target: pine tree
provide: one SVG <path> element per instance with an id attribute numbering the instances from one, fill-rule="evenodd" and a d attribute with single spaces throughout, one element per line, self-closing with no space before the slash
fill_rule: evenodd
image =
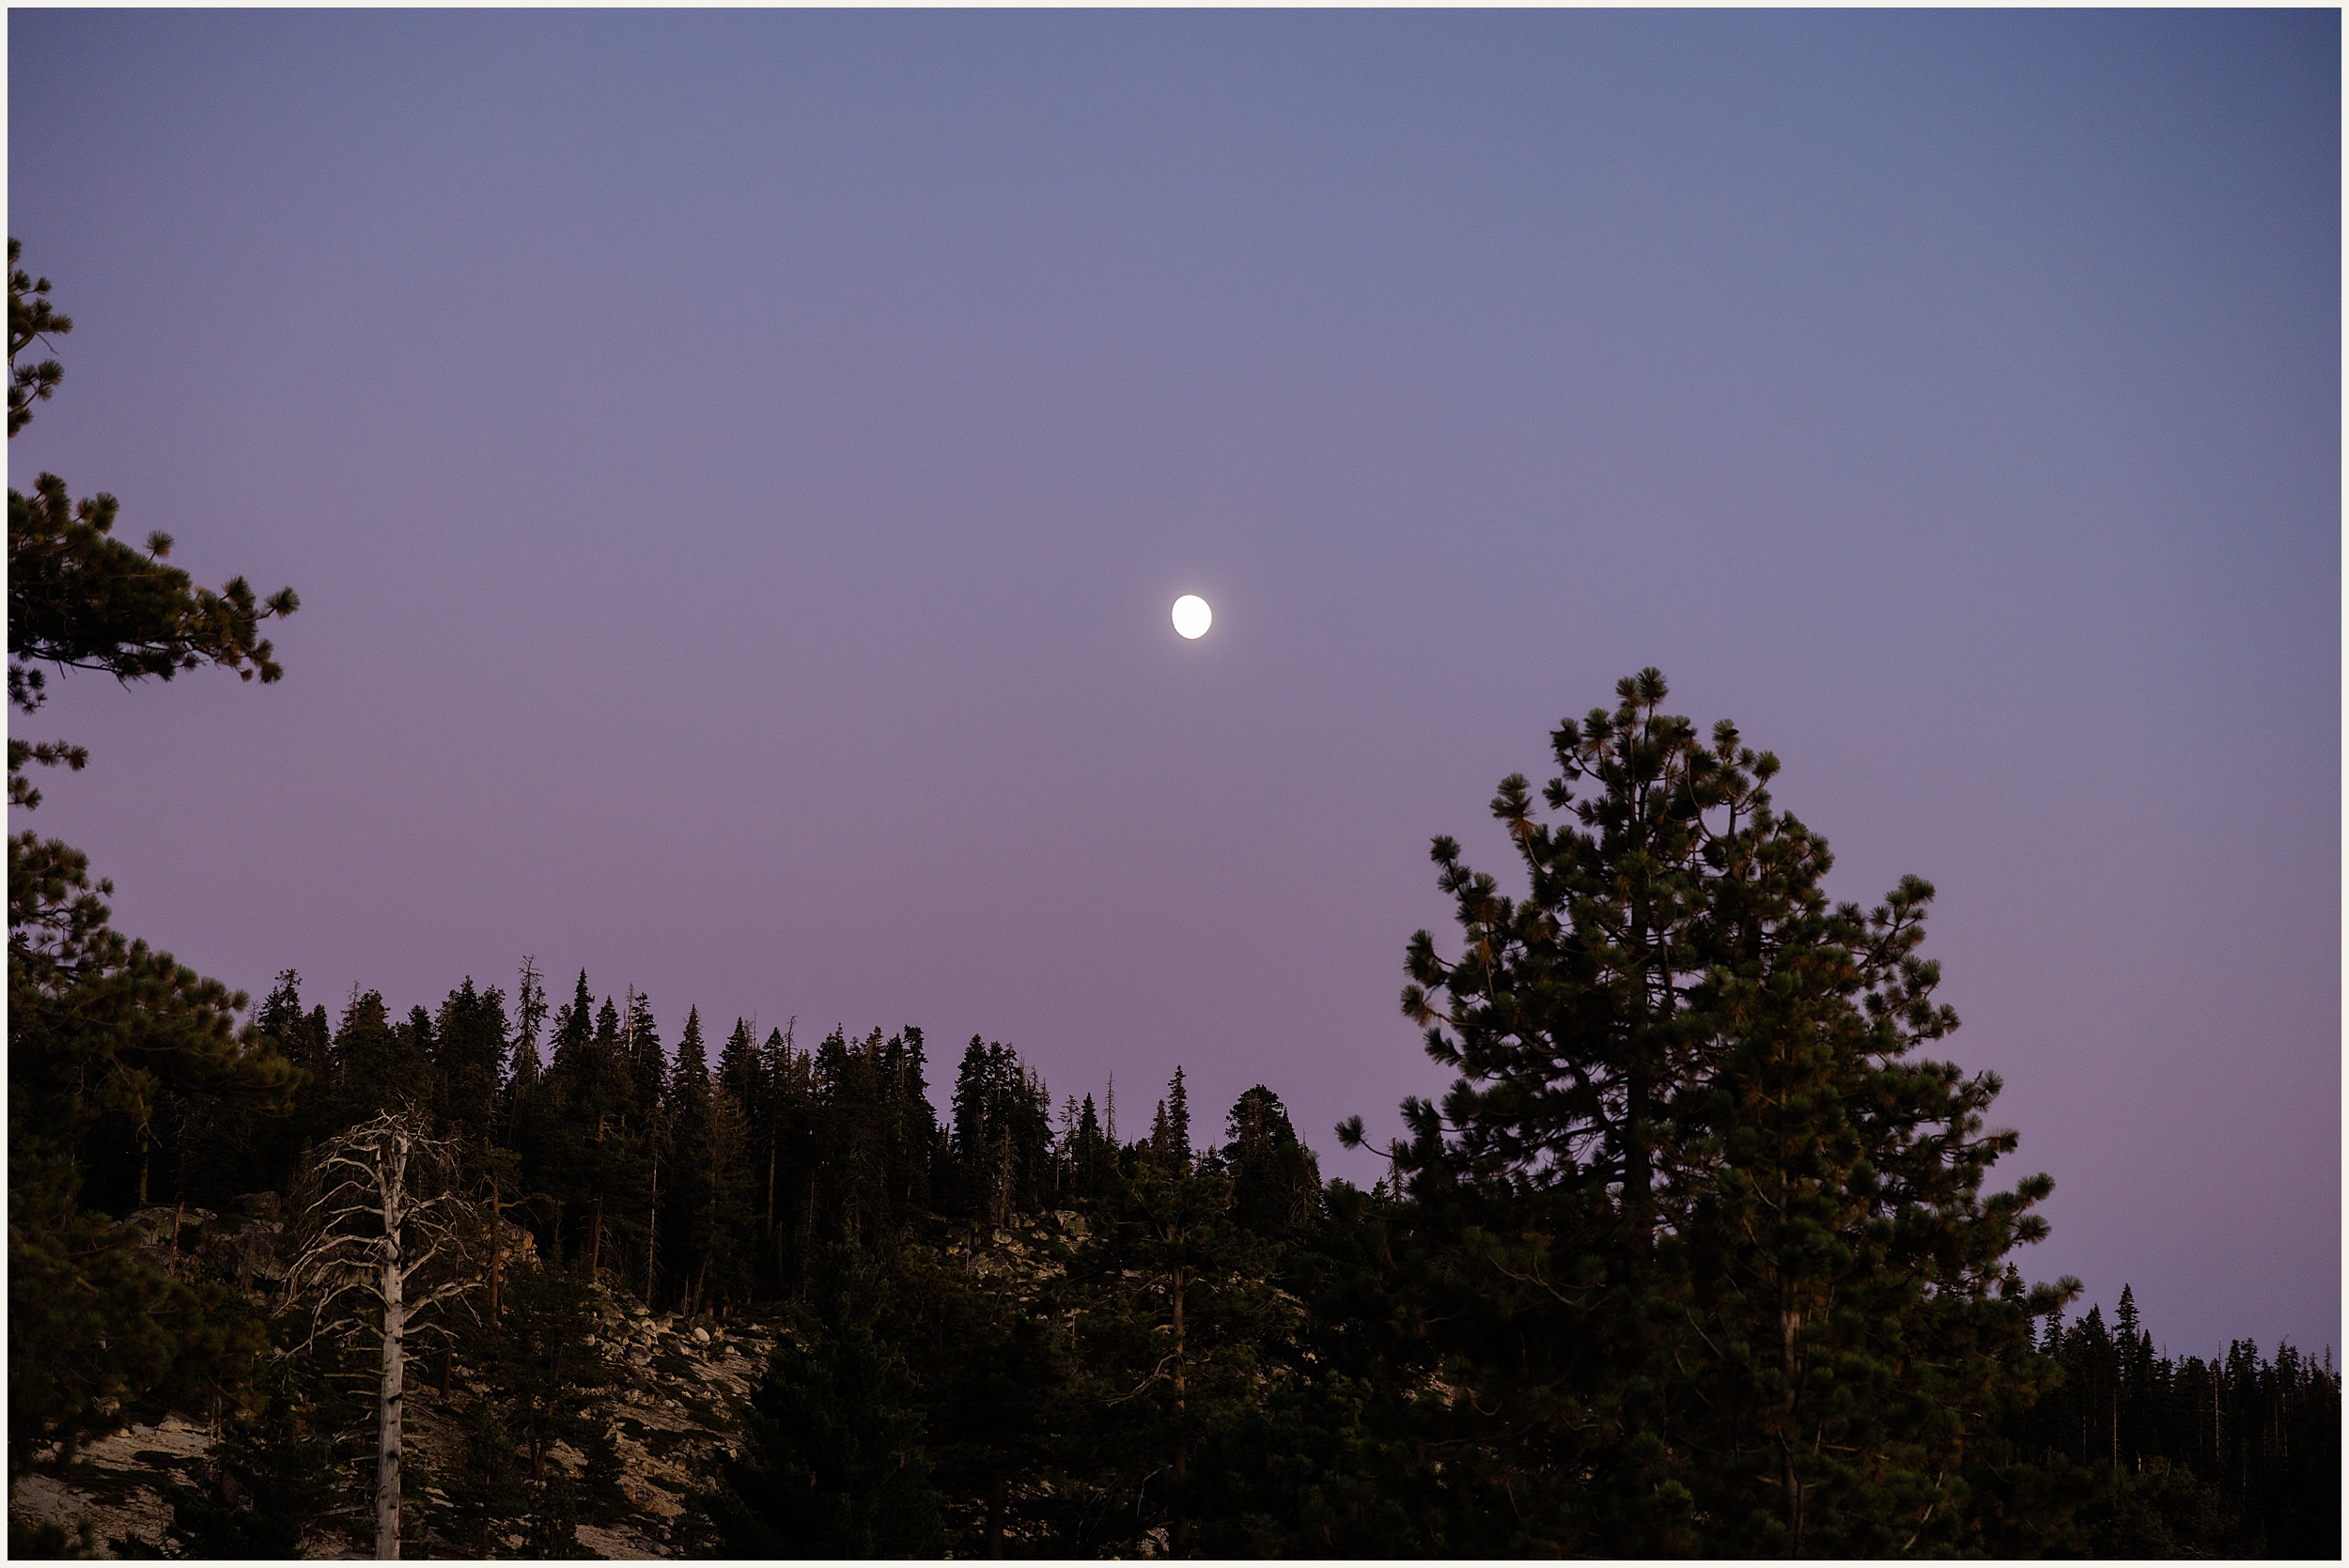
<path id="1" fill-rule="evenodd" d="M 299 975 L 287 970 L 255 1012 L 241 1037 L 248 1048 L 272 1049 L 291 1065 L 297 1075 L 288 1089 L 291 1106 L 271 1109 L 164 1088 L 148 1119 L 151 1144 L 140 1160 L 170 1172 L 169 1188 L 155 1196 L 194 1207 L 220 1209 L 241 1195 L 287 1188 L 304 1148 L 325 1133 L 322 1094 L 329 1081 L 331 1028 L 323 1007 L 304 1011 L 299 993 Z M 101 1199 L 127 1170 L 88 1190 Z"/>
<path id="2" fill-rule="evenodd" d="M 293 1399 L 281 1388 L 257 1417 L 230 1422 L 208 1461 L 210 1486 L 194 1487 L 166 1483 L 161 1489 L 175 1514 L 167 1533 L 184 1557 L 280 1560 L 297 1558 L 306 1527 L 328 1504 L 334 1489 L 328 1441 L 306 1431 Z"/>
<path id="3" fill-rule="evenodd" d="M 1814 880 L 1827 864 L 1824 843 L 1789 822 L 1773 831 L 1766 801 L 1755 809 L 1760 884 L 1783 870 L 1796 894 L 1735 889 L 1749 958 L 1717 965 L 1691 998 L 1692 1030 L 1717 1050 L 1703 1094 L 1687 1097 L 1677 1131 L 1687 1154 L 1673 1186 L 1686 1195 L 1687 1268 L 1694 1299 L 1719 1349 L 1688 1356 L 1705 1409 L 1740 1408 L 1730 1423 L 1692 1422 L 1691 1441 L 1743 1459 L 1697 1468 L 1699 1507 L 1722 1517 L 1769 1493 L 1790 1548 L 1870 1553 L 1914 1549 L 1921 1538 L 1973 1547 L 1962 1508 L 1968 1470 L 2004 1462 L 1996 1435 L 2009 1408 L 2039 1396 L 2044 1377 L 2030 1349 L 2030 1318 L 2077 1286 L 2028 1293 L 2008 1255 L 2046 1230 L 2028 1210 L 2049 1188 L 2044 1176 L 1985 1197 L 1983 1180 L 2015 1135 L 1981 1131 L 1998 1080 L 1908 1056 L 1956 1024 L 1930 997 L 1938 971 L 1914 955 L 1931 889 L 1912 877 L 1863 923 L 1856 909 L 1827 910 Z"/>
<path id="4" fill-rule="evenodd" d="M 478 992 L 468 976 L 458 990 L 450 992 L 431 1024 L 433 1081 L 439 1096 L 437 1110 L 443 1127 L 473 1144 L 490 1136 L 496 1125 L 498 1101 L 508 1042 L 504 993 L 496 986 Z"/>
<path id="5" fill-rule="evenodd" d="M 183 1358 L 193 1368 L 215 1327 L 243 1335 L 243 1358 L 259 1345 L 248 1315 L 229 1311 L 209 1325 L 197 1294 L 129 1251 L 133 1237 L 109 1217 L 148 1203 L 151 1178 L 177 1190 L 183 1172 L 180 1141 L 193 1116 L 263 1117 L 283 1113 L 296 1075 L 270 1040 L 237 1039 L 233 1017 L 247 1000 L 111 930 L 106 908 L 85 878 L 61 890 L 21 878 L 12 865 L 9 963 L 11 1464 L 22 1464 L 36 1440 L 72 1443 L 106 1425 L 110 1406 L 157 1387 Z"/>
<path id="6" fill-rule="evenodd" d="M 1054 1172 L 1049 1094 L 1040 1079 L 1009 1047 L 972 1036 L 957 1073 L 951 1141 L 956 1213 L 988 1227 L 1003 1226 L 1015 1212 L 1034 1212 L 1051 1201 Z"/>
<path id="7" fill-rule="evenodd" d="M 931 1174 L 952 1163 L 951 1140 L 941 1133 L 926 1087 L 926 1062 L 921 1033 L 911 1027 L 885 1039 L 878 1027 L 855 1042 L 837 1029 L 819 1045 L 802 1069 L 812 1105 L 795 1098 L 801 1091 L 786 1083 L 786 1114 L 804 1117 L 809 1133 L 796 1202 L 804 1205 L 798 1219 L 804 1238 L 884 1246 L 932 1213 Z"/>
<path id="8" fill-rule="evenodd" d="M 754 1229 L 750 1183 L 751 1123 L 739 1100 L 722 1074 L 709 1092 L 707 1211 L 702 1228 L 708 1238 L 704 1275 L 706 1296 L 723 1314 L 732 1307 L 747 1302 L 754 1287 Z"/>
<path id="9" fill-rule="evenodd" d="M 1227 1141 L 1221 1155 L 1234 1181 L 1234 1217 L 1237 1223 L 1258 1234 L 1279 1234 L 1311 1221 L 1319 1206 L 1322 1184 L 1316 1157 L 1299 1141 L 1284 1107 L 1276 1093 L 1260 1084 L 1245 1092 L 1234 1105 L 1227 1120 Z"/>
<path id="10" fill-rule="evenodd" d="M 630 1237 L 630 1252 L 642 1252 L 641 1297 L 648 1306 L 655 1301 L 660 1279 L 660 1235 L 662 1209 L 663 1161 L 672 1162 L 668 1179 L 674 1180 L 672 1109 L 668 1101 L 667 1063 L 648 999 L 630 986 L 627 1012 L 622 1026 L 624 1052 L 632 1078 L 639 1155 L 646 1173 L 641 1249 Z"/>
<path id="11" fill-rule="evenodd" d="M 794 1049 L 794 1025 L 770 1034 L 766 1046 L 765 1079 L 770 1089 L 757 1135 L 765 1164 L 761 1197 L 765 1245 L 764 1280 L 779 1295 L 792 1295 L 804 1279 L 803 1265 L 816 1226 L 817 1179 L 815 1169 L 820 1110 L 813 1054 Z"/>
<path id="12" fill-rule="evenodd" d="M 1397 1168 L 1426 1212 L 1444 1280 L 1483 1281 L 1439 1308 L 1479 1380 L 1473 1408 L 1500 1412 L 1488 1425 L 1529 1534 L 1498 1549 L 1884 1551 L 1966 1541 L 1962 1469 L 1999 1459 L 1992 1433 L 2008 1406 L 2035 1393 L 2028 1322 L 2075 1285 L 2026 1292 L 2007 1255 L 2046 1230 L 2027 1210 L 2048 1190 L 2044 1176 L 1985 1198 L 1981 1182 L 2015 1137 L 1979 1132 L 1998 1080 L 1906 1056 L 1956 1023 L 1931 997 L 1938 970 L 1915 954 L 1930 888 L 1911 877 L 1872 915 L 1827 904 L 1825 840 L 1772 807 L 1766 785 L 1779 766 L 1720 723 L 1707 747 L 1686 719 L 1663 713 L 1664 680 L 1651 669 L 1618 685 L 1618 706 L 1558 727 L 1547 802 L 1564 821 L 1539 822 L 1525 778 L 1506 778 L 1492 805 L 1522 858 L 1530 895 L 1513 900 L 1442 837 L 1433 850 L 1463 930 L 1460 957 L 1444 962 L 1425 931 L 1411 939 L 1405 1011 L 1425 1026 L 1428 1053 L 1462 1075 L 1440 1106 L 1408 1100 Z"/>
<path id="13" fill-rule="evenodd" d="M 283 1112 L 300 1076 L 267 1035 L 236 1036 L 235 1017 L 247 1000 L 111 927 L 111 883 L 92 877 L 86 855 L 28 831 L 8 836 L 8 943 L 10 1473 L 19 1472 L 38 1441 L 56 1440 L 69 1458 L 76 1441 L 110 1422 L 109 1410 L 218 1358 L 229 1337 L 248 1360 L 260 1337 L 250 1320 L 130 1254 L 126 1234 L 84 1205 L 85 1183 L 132 1190 L 142 1185 L 159 1135 Z M 127 684 L 212 665 L 270 683 L 282 675 L 260 624 L 298 608 L 290 588 L 260 602 L 241 577 L 212 592 L 167 563 L 172 538 L 151 533 L 143 551 L 111 536 L 119 504 L 102 492 L 74 504 L 62 478 L 42 473 L 28 496 L 10 488 L 8 589 L 9 704 L 28 716 L 44 705 L 49 668 L 101 671 Z M 19 432 L 64 377 L 55 358 L 20 365 L 20 358 L 73 329 L 49 300 L 50 284 L 19 269 L 20 244 L 9 240 L 9 437 Z M 85 767 L 87 750 L 62 740 L 33 742 L 8 737 L 8 802 L 30 810 L 40 802 L 26 765 Z M 128 1147 L 139 1157 L 136 1181 L 108 1181 L 93 1159 Z"/>
<path id="14" fill-rule="evenodd" d="M 29 497 L 10 489 L 8 594 L 9 699 L 28 714 L 45 702 L 45 665 L 104 672 L 126 683 L 149 677 L 164 680 L 210 663 L 267 684 L 282 677 L 272 644 L 257 635 L 261 622 L 295 613 L 299 599 L 288 587 L 260 602 L 241 576 L 217 592 L 194 587 L 187 573 L 165 565 L 174 544 L 168 534 L 150 534 L 144 552 L 111 537 L 119 503 L 104 493 L 72 504 L 61 478 L 43 473 Z M 30 400 L 49 398 L 63 376 L 54 358 L 28 367 L 15 363 L 31 346 L 71 332 L 72 320 L 56 313 L 47 299 L 49 280 L 31 278 L 16 267 L 21 247 L 10 239 L 10 440 L 31 420 Z M 23 759 L 81 766 L 79 750 L 63 746 L 23 747 L 10 741 L 11 801 Z"/>
<path id="15" fill-rule="evenodd" d="M 756 1105 L 761 1096 L 764 1069 L 752 1021 L 739 1017 L 721 1052 L 716 1078 L 717 1085 L 730 1094 L 746 1113 Z"/>
<path id="16" fill-rule="evenodd" d="M 1087 1201 L 1097 1200 L 1106 1194 L 1115 1169 L 1113 1151 L 1092 1097 L 1088 1093 L 1070 1120 L 1065 1142 L 1064 1162 L 1069 1172 L 1073 1196 Z"/>
<path id="17" fill-rule="evenodd" d="M 968 1044 L 958 1068 L 952 1102 L 952 1146 L 955 1170 L 952 1191 L 956 1213 L 978 1222 L 998 1223 L 997 1180 L 989 1115 L 997 1068 L 982 1037 L 974 1034 Z"/>
<path id="18" fill-rule="evenodd" d="M 670 1175 L 661 1225 L 668 1238 L 664 1245 L 665 1271 L 675 1284 L 679 1309 L 691 1312 L 702 1303 L 713 1253 L 715 1185 L 712 1095 L 702 1028 L 696 1007 L 690 1009 L 664 1098 L 670 1111 Z"/>
<path id="19" fill-rule="evenodd" d="M 619 1010 L 610 1000 L 595 1004 L 583 970 L 571 1002 L 557 1011 L 553 1051 L 540 1085 L 530 1094 L 516 1135 L 528 1180 L 544 1188 L 557 1219 L 541 1241 L 551 1258 L 582 1263 L 595 1279 L 609 1270 L 624 1281 L 641 1254 L 648 1214 L 651 1160 L 646 1123 L 637 1099 L 637 1067 L 623 1038 Z"/>
<path id="20" fill-rule="evenodd" d="M 1168 1096 L 1159 1103 L 1159 1111 L 1151 1119 L 1151 1147 L 1163 1164 L 1174 1169 L 1188 1169 L 1191 1161 L 1191 1095 L 1182 1081 L 1182 1068 L 1174 1068 L 1174 1078 L 1168 1079 Z"/>
<path id="21" fill-rule="evenodd" d="M 1295 1307 L 1272 1284 L 1273 1255 L 1268 1244 L 1232 1222 L 1232 1182 L 1221 1172 L 1184 1166 L 1151 1152 L 1119 1189 L 1072 1259 L 1060 1301 L 1074 1312 L 1076 1397 L 1085 1414 L 1074 1440 L 1094 1458 L 1097 1480 L 1111 1494 L 1097 1512 L 1124 1521 L 1071 1543 L 1085 1552 L 1128 1556 L 1154 1528 L 1165 1530 L 1165 1550 L 1183 1556 L 1192 1549 L 1202 1507 L 1198 1471 L 1217 1443 L 1263 1401 L 1267 1351 L 1295 1332 Z"/>
<path id="22" fill-rule="evenodd" d="M 612 1382 L 610 1370 L 594 1336 L 594 1289 L 582 1274 L 556 1266 L 519 1269 L 512 1281 L 506 1313 L 482 1348 L 482 1371 L 499 1393 L 505 1426 L 522 1446 L 531 1483 L 541 1484 L 547 1480 L 548 1461 L 555 1442 L 569 1439 L 583 1449 L 597 1429 L 593 1420 L 597 1396 Z"/>
<path id="23" fill-rule="evenodd" d="M 900 1353 L 877 1331 L 884 1285 L 871 1259 L 851 1249 L 833 1254 L 791 1337 L 781 1343 L 744 1418 L 740 1453 L 725 1461 L 706 1507 L 718 1555 L 747 1560 L 938 1555 L 945 1543 L 917 1388 Z"/>
<path id="24" fill-rule="evenodd" d="M 278 973 L 275 986 L 257 1010 L 251 1027 L 257 1035 L 269 1037 L 283 1056 L 302 1074 L 301 1088 L 306 1090 L 324 1085 L 331 1072 L 331 1033 L 323 1007 L 305 1012 L 300 996 L 300 975 L 290 968 Z"/>
<path id="25" fill-rule="evenodd" d="M 449 1502 L 447 1528 L 452 1544 L 474 1558 L 488 1560 L 518 1523 L 531 1514 L 534 1497 L 517 1455 L 518 1442 L 507 1426 L 501 1400 L 478 1398 L 464 1414 L 464 1458 L 443 1486 Z"/>
<path id="26" fill-rule="evenodd" d="M 393 1108 L 428 1115 L 438 1097 L 434 1064 L 434 1032 L 429 1015 L 417 1006 L 405 1020 L 395 1021 L 381 992 L 353 986 L 330 1046 L 331 1089 L 322 1096 L 327 1132 L 340 1131 Z"/>
<path id="27" fill-rule="evenodd" d="M 648 998 L 630 987 L 621 1029 L 625 1057 L 630 1066 L 637 1108 L 647 1111 L 659 1104 L 666 1086 L 667 1062 L 658 1026 Z"/>
<path id="28" fill-rule="evenodd" d="M 578 975 L 573 1000 L 558 1008 L 555 1015 L 552 1053 L 550 1064 L 552 1070 L 561 1070 L 568 1057 L 575 1057 L 592 1043 L 594 1036 L 594 1002 L 584 968 Z"/>
<path id="29" fill-rule="evenodd" d="M 504 1107 L 508 1140 L 519 1140 L 524 1105 L 537 1086 L 544 1071 L 537 1045 L 548 1010 L 541 978 L 532 956 L 524 956 L 518 980 L 515 1037 L 510 1066 L 505 1086 Z"/>

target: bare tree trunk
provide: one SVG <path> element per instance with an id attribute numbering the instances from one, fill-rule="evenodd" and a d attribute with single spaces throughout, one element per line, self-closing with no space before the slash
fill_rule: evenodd
<path id="1" fill-rule="evenodd" d="M 490 1176 L 490 1221 L 489 1229 L 489 1312 L 492 1323 L 498 1318 L 500 1307 L 500 1230 L 502 1226 L 502 1208 L 499 1180 L 493 1171 Z"/>
<path id="2" fill-rule="evenodd" d="M 406 1307 L 400 1242 L 406 1157 L 404 1146 L 378 1167 L 384 1225 L 380 1284 L 383 1310 L 379 1418 L 379 1463 L 375 1501 L 377 1529 L 376 1558 L 396 1560 L 400 1555 L 400 1473 L 404 1390 Z"/>
<path id="3" fill-rule="evenodd" d="M 1786 1301 L 1785 1286 L 1781 1286 L 1781 1366 L 1788 1390 L 1785 1396 L 1784 1427 L 1780 1436 L 1783 1502 L 1792 1557 L 1803 1556 L 1804 1514 L 1803 1484 L 1796 1464 L 1797 1412 L 1802 1377 L 1797 1352 L 1800 1320 L 1798 1312 Z"/>
<path id="4" fill-rule="evenodd" d="M 655 1294 L 659 1203 L 659 1144 L 657 1137 L 653 1141 L 651 1173 L 651 1191 L 647 1215 L 646 1256 L 644 1300 L 648 1311 L 655 1309 Z"/>
<path id="5" fill-rule="evenodd" d="M 600 1241 L 603 1228 L 603 1194 L 599 1187 L 594 1198 L 594 1218 L 590 1242 L 589 1281 L 594 1281 L 599 1276 Z M 599 1115 L 596 1142 L 599 1151 L 604 1141 L 606 1129 L 606 1118 Z M 599 1178 L 600 1183 L 603 1162 L 599 1156 L 598 1163 Z"/>
<path id="6" fill-rule="evenodd" d="M 375 1505 L 378 1558 L 399 1557 L 406 1330 L 411 1318 L 475 1286 L 460 1252 L 480 1217 L 447 1189 L 456 1172 L 456 1148 L 451 1142 L 425 1138 L 404 1113 L 385 1112 L 375 1121 L 334 1136 L 314 1156 L 320 1189 L 308 1206 L 317 1230 L 289 1264 L 285 1306 L 305 1298 L 313 1304 L 309 1343 L 332 1328 L 352 1329 L 366 1317 L 334 1304 L 353 1292 L 381 1308 Z M 411 1277 L 447 1251 L 457 1276 L 437 1286 L 421 1286 L 412 1299 L 407 1289 Z M 410 1189 L 412 1176 L 428 1194 L 419 1200 Z"/>
<path id="7" fill-rule="evenodd" d="M 1188 1470 L 1187 1389 L 1184 1298 L 1185 1295 L 1185 1268 L 1179 1265 L 1174 1269 L 1173 1330 L 1174 1344 L 1174 1384 L 1178 1431 L 1175 1462 L 1178 1505 L 1187 1511 L 1175 1514 L 1171 1545 L 1177 1556 L 1188 1550 L 1191 1525 L 1187 1513 L 1188 1503 L 1179 1489 Z"/>

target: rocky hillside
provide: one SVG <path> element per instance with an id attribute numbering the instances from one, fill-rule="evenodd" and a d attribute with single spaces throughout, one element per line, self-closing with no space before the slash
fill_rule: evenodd
<path id="1" fill-rule="evenodd" d="M 776 1331 L 769 1325 L 652 1315 L 639 1305 L 599 1302 L 595 1341 L 617 1380 L 603 1399 L 629 1513 L 576 1528 L 577 1556 L 661 1558 L 683 1555 L 679 1518 L 735 1439 L 739 1408 L 765 1366 Z M 66 1551 L 101 1557 L 180 1555 L 169 1537 L 173 1486 L 218 1495 L 225 1483 L 213 1458 L 220 1433 L 212 1412 L 124 1411 L 122 1427 L 66 1460 L 54 1452 L 36 1454 L 10 1489 L 12 1536 L 47 1526 L 63 1531 Z M 412 1361 L 407 1404 L 405 1514 L 425 1555 L 471 1557 L 451 1542 L 447 1482 L 466 1462 L 466 1413 L 485 1391 L 457 1361 L 444 1394 L 437 1355 Z M 174 1268 L 211 1268 L 266 1301 L 282 1277 L 274 1198 L 263 1193 L 227 1217 L 196 1210 L 148 1209 L 131 1217 L 143 1250 Z M 336 1498 L 302 1541 L 305 1558 L 371 1557 L 373 1524 L 367 1502 L 373 1434 L 354 1430 L 336 1454 L 347 1455 Z M 550 1462 L 583 1480 L 586 1458 L 568 1444 L 556 1443 Z M 507 1244 L 520 1267 L 533 1266 L 526 1233 L 515 1232 Z M 525 1544 L 518 1534 L 500 1544 L 520 1554 Z"/>

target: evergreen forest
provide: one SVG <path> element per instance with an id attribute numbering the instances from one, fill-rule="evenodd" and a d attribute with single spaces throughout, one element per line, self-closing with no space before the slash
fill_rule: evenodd
<path id="1" fill-rule="evenodd" d="M 1700 731 L 1649 669 L 1550 735 L 1545 782 L 1503 778 L 1488 807 L 1517 858 L 1504 879 L 1439 837 L 1430 857 L 1456 925 L 1404 942 L 1402 1008 L 1453 1087 L 1401 1106 L 1404 1135 L 1377 1149 L 1355 1116 L 1333 1136 L 1378 1156 L 1371 1187 L 1328 1178 L 1275 1084 L 1194 1108 L 1187 1083 L 1055 1092 L 1013 1046 L 979 1037 L 938 1053 L 917 1026 L 815 1032 L 688 1007 L 672 1039 L 635 989 L 498 955 L 439 997 L 313 996 L 288 969 L 257 1001 L 120 932 L 86 855 L 31 830 L 9 839 L 9 1472 L 12 1491 L 82 1476 L 92 1446 L 176 1417 L 202 1431 L 203 1459 L 162 1484 L 172 1555 L 572 1556 L 624 1525 L 672 1556 L 2340 1556 L 2340 1379 L 2330 1355 L 2237 1342 L 2217 1358 L 2169 1355 L 2125 1289 L 2109 1313 L 2025 1272 L 2050 1181 L 2010 1169 L 2020 1140 L 1991 1120 L 1999 1083 L 1940 1054 L 1957 1023 L 1924 940 L 1933 887 L 1912 876 L 1868 907 L 1830 899 L 1828 841 L 1773 799 L 1780 760 L 1725 722 Z M 201 588 L 170 564 L 171 539 L 117 540 L 117 504 L 47 474 L 9 503 L 9 802 L 37 808 L 36 773 L 90 762 L 72 742 L 19 739 L 59 668 L 163 681 L 211 667 L 266 684 L 280 674 L 265 624 L 300 608 L 294 593 Z M 652 1519 L 620 1440 L 686 1363 L 627 1354 L 628 1325 L 760 1352 L 689 1506 Z M 64 374 L 36 353 L 70 330 L 10 246 L 11 437 Z M 11 1507 L 12 1556 L 140 1550 Z M 404 1446 L 427 1415 L 459 1434 L 453 1460 Z M 192 1219 L 238 1215 L 233 1247 Z"/>

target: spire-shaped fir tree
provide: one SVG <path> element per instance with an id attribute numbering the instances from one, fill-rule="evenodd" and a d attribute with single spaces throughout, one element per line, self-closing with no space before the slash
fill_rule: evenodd
<path id="1" fill-rule="evenodd" d="M 661 1228 L 666 1238 L 662 1250 L 670 1299 L 688 1312 L 697 1305 L 706 1287 L 712 1249 L 711 1203 L 713 1188 L 712 1100 L 708 1054 L 697 1006 L 690 1008 L 668 1084 L 670 1178 L 665 1182 Z"/>
<path id="2" fill-rule="evenodd" d="M 439 1094 L 438 1112 L 443 1130 L 472 1149 L 481 1145 L 495 1126 L 508 1039 L 504 993 L 496 986 L 478 991 L 469 975 L 458 989 L 449 993 L 433 1023 L 435 1084 Z"/>
<path id="3" fill-rule="evenodd" d="M 519 1151 L 529 1147 L 535 1128 L 529 1126 L 530 1104 L 545 1073 L 539 1044 L 548 1011 L 542 979 L 532 955 L 524 955 L 518 975 L 513 1043 L 501 1094 L 500 1119 L 507 1145 Z"/>

